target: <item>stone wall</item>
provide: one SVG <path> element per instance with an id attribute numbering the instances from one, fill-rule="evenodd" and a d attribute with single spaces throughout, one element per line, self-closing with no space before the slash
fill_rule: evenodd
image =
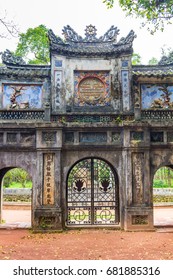
<path id="1" fill-rule="evenodd" d="M 6 202 L 31 202 L 32 193 L 32 189 L 28 189 L 24 188 L 26 189 L 21 188 L 17 189 L 13 189 L 3 188 L 3 203 Z"/>
<path id="2" fill-rule="evenodd" d="M 32 226 L 34 230 L 58 230 L 67 227 L 67 178 L 72 167 L 78 162 L 86 158 L 99 159 L 109 164 L 117 176 L 119 193 L 118 202 L 120 223 L 116 227 L 127 230 L 153 230 L 153 194 L 152 183 L 156 170 L 163 166 L 173 166 L 173 135 L 172 126 L 173 112 L 172 108 L 173 74 L 172 66 L 131 66 L 132 43 L 135 36 L 133 31 L 117 42 L 118 28 L 112 27 L 100 38 L 96 38 L 96 28 L 90 25 L 86 29 L 86 37 L 82 38 L 68 26 L 64 28 L 65 42 L 54 35 L 50 30 L 49 34 L 51 55 L 51 66 L 20 65 L 19 62 L 12 63 L 9 59 L 4 67 L 0 67 L 0 163 L 0 176 L 1 182 L 6 172 L 12 168 L 17 167 L 23 168 L 30 174 L 33 183 L 32 196 Z M 2 204 L 2 187 L 1 189 L 1 206 Z M 26 104 L 22 98 L 27 99 Z"/>
<path id="3" fill-rule="evenodd" d="M 113 59 L 99 59 L 67 58 L 63 56 L 54 55 L 52 58 L 52 68 L 51 72 L 52 78 L 52 105 L 53 113 L 61 112 L 62 113 L 74 111 L 73 112 L 81 111 L 89 112 L 97 110 L 97 111 L 118 112 L 122 111 L 127 112 L 132 111 L 132 100 L 130 90 L 131 73 L 130 58 L 129 56 Z M 95 104 L 91 100 L 86 103 L 86 99 L 84 99 L 80 96 L 78 96 L 77 83 L 89 76 L 91 80 L 94 77 L 99 79 L 103 81 L 108 87 L 107 94 L 106 98 L 107 100 L 105 104 L 101 99 Z M 104 80 L 107 74 L 107 81 Z M 126 64 L 124 62 L 125 60 Z"/>

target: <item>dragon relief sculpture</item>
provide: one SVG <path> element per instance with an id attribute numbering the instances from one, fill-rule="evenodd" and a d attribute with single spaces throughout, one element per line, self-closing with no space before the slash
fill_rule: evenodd
<path id="1" fill-rule="evenodd" d="M 27 88 L 23 86 L 10 86 L 10 88 L 11 88 L 15 91 L 11 94 L 10 99 L 11 104 L 9 108 L 12 109 L 25 109 L 29 108 L 29 103 L 28 101 L 22 102 L 19 104 L 16 99 L 19 96 L 23 94 L 23 92 L 21 92 Z"/>
<path id="2" fill-rule="evenodd" d="M 122 37 L 118 43 L 119 44 L 130 44 L 130 46 L 133 42 L 133 40 L 137 37 L 134 32 L 132 29 L 126 37 Z"/>
<path id="3" fill-rule="evenodd" d="M 69 42 L 114 42 L 115 44 L 117 37 L 117 36 L 119 33 L 119 31 L 117 27 L 113 26 L 111 26 L 107 32 L 102 36 L 98 38 L 96 37 L 97 33 L 97 31 L 96 27 L 90 24 L 91 25 L 86 26 L 85 33 L 85 38 L 83 38 L 79 35 L 68 25 L 64 27 L 62 31 L 66 41 Z"/>
<path id="4" fill-rule="evenodd" d="M 171 98 L 170 97 L 172 94 L 173 93 L 169 91 L 167 86 L 165 85 L 161 85 L 158 89 L 162 91 L 163 93 L 161 94 L 161 98 L 156 99 L 152 102 L 151 107 L 153 109 L 161 108 L 164 109 L 173 109 L 173 102 L 171 102 Z"/>
<path id="5" fill-rule="evenodd" d="M 3 52 L 0 52 L 1 58 L 2 58 L 2 62 L 7 65 L 24 65 L 26 64 L 24 60 L 23 61 L 22 57 L 18 56 L 16 56 L 11 52 L 7 49 Z"/>

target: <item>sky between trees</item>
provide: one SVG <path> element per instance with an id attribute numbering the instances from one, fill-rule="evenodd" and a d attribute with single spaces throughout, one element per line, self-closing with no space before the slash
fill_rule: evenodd
<path id="1" fill-rule="evenodd" d="M 0 0 L 0 7 L 1 15 L 5 9 L 9 18 L 9 19 L 14 21 L 18 25 L 20 32 L 26 32 L 27 29 L 31 27 L 33 28 L 43 23 L 47 28 L 51 28 L 56 35 L 62 36 L 62 30 L 64 26 L 69 24 L 77 33 L 83 36 L 86 25 L 90 24 L 95 25 L 99 36 L 103 35 L 110 27 L 112 25 L 116 26 L 121 30 L 118 39 L 127 35 L 132 28 L 138 36 L 134 41 L 134 52 L 140 54 L 142 63 L 146 64 L 152 57 L 160 58 L 161 54 L 161 48 L 166 44 L 165 48 L 173 46 L 172 26 L 166 26 L 164 32 L 160 32 L 160 31 L 153 35 L 150 34 L 145 27 L 141 28 L 141 21 L 138 19 L 127 17 L 120 7 L 117 6 L 117 1 L 112 9 L 107 9 L 101 0 L 89 0 L 85 1 L 79 0 L 68 0 L 64 1 L 58 0 L 50 0 L 49 3 L 40 0 L 36 1 L 32 0 L 28 1 L 16 0 L 15 1 L 7 0 L 3 4 Z M 6 49 L 15 50 L 17 45 L 18 40 L 17 38 L 5 39 L 0 39 L 0 51 L 4 51 Z M 2 30 L 1 25 L 0 27 L 0 33 Z"/>

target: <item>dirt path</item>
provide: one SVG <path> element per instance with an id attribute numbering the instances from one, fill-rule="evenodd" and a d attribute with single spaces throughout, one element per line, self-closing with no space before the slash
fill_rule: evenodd
<path id="1" fill-rule="evenodd" d="M 60 233 L 35 234 L 26 229 L 17 229 L 13 230 L 3 229 L 0 230 L 0 259 L 3 260 L 23 260 L 21 259 L 30 260 L 72 260 L 70 259 L 89 260 L 110 259 L 114 260 L 118 259 L 120 260 L 127 259 L 131 260 L 134 259 L 141 260 L 145 259 L 150 260 L 156 259 L 157 260 L 162 259 L 166 260 L 170 259 L 173 260 L 173 228 L 171 228 L 166 230 L 167 232 L 163 229 L 158 232 L 129 232 L 110 230 L 71 230 Z"/>

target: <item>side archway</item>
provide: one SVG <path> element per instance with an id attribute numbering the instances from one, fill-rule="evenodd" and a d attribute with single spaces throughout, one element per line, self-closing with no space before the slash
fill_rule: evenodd
<path id="1" fill-rule="evenodd" d="M 67 205 L 66 226 L 80 225 L 115 225 L 119 224 L 119 193 L 118 178 L 117 174 L 113 168 L 109 163 L 102 159 L 96 158 L 86 158 L 75 163 L 70 170 L 67 177 L 67 198 L 66 196 Z"/>
<path id="2" fill-rule="evenodd" d="M 172 226 L 173 224 L 173 170 L 172 166 L 163 166 L 159 168 L 158 168 L 154 175 L 153 180 L 153 199 L 154 219 L 154 225 L 157 226 Z"/>
<path id="3" fill-rule="evenodd" d="M 12 166 L 10 167 L 5 167 L 0 170 L 0 190 L 1 194 L 0 205 L 0 214 L 1 226 L 6 227 L 9 225 L 16 227 L 31 227 L 32 215 L 32 180 L 30 174 L 24 169 L 18 167 Z"/>

